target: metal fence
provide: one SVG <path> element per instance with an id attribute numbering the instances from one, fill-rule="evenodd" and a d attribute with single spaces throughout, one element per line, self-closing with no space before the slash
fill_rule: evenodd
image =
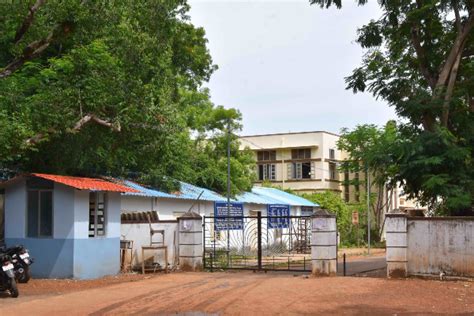
<path id="1" fill-rule="evenodd" d="M 311 271 L 311 218 L 306 216 L 261 216 L 259 212 L 257 216 L 229 217 L 204 217 L 204 256 L 203 260 L 205 269 L 211 270 L 218 269 L 237 269 L 287 271 Z"/>

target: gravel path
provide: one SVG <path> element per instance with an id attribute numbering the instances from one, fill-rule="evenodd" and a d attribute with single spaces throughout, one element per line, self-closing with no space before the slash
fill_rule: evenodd
<path id="1" fill-rule="evenodd" d="M 76 281 L 75 290 L 67 291 L 66 281 L 46 281 L 36 280 L 36 290 L 29 292 L 28 287 L 32 287 L 34 283 L 22 285 L 19 299 L 0 298 L 0 315 L 82 315 L 86 314 L 97 315 L 138 314 L 142 315 L 171 314 L 194 315 L 221 314 L 247 315 L 288 314 L 346 314 L 350 315 L 369 314 L 401 315 L 406 314 L 474 314 L 474 283 L 466 282 L 444 282 L 415 279 L 401 280 L 390 280 L 379 278 L 358 278 L 350 277 L 316 278 L 275 273 L 268 274 L 240 272 L 232 273 L 176 273 L 155 276 L 148 279 L 135 280 L 130 278 L 121 283 L 108 285 L 106 281 L 96 284 L 95 288 L 90 287 L 95 281 Z M 62 290 L 58 292 L 47 290 L 56 282 Z M 44 287 L 41 292 L 41 282 L 49 282 Z M 82 290 L 80 284 L 85 284 Z"/>

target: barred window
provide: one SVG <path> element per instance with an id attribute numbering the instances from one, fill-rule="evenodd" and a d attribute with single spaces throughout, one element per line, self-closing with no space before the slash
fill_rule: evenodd
<path id="1" fill-rule="evenodd" d="M 262 164 L 258 165 L 258 177 L 260 181 L 269 180 L 276 180 L 276 168 L 275 164 Z"/>
<path id="2" fill-rule="evenodd" d="M 90 192 L 89 199 L 89 237 L 96 237 L 105 236 L 106 230 L 106 194 L 103 192 Z"/>

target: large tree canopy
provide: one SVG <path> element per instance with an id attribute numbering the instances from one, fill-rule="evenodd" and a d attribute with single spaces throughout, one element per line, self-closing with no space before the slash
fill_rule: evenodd
<path id="1" fill-rule="evenodd" d="M 346 80 L 348 88 L 356 92 L 369 91 L 376 97 L 387 101 L 403 119 L 399 125 L 400 139 L 394 155 L 400 168 L 396 178 L 403 183 L 406 192 L 427 204 L 436 205 L 440 212 L 455 213 L 472 207 L 474 200 L 474 33 L 474 0 L 398 0 L 394 1 L 378 1 L 383 13 L 379 20 L 373 20 L 358 30 L 357 42 L 366 50 L 362 63 Z M 309 2 L 325 7 L 335 6 L 341 8 L 342 0 L 312 0 Z M 357 0 L 360 5 L 366 4 L 368 0 Z"/>
<path id="2" fill-rule="evenodd" d="M 229 120 L 234 129 L 240 128 L 241 113 L 214 106 L 210 101 L 209 92 L 201 86 L 211 75 L 215 68 L 206 45 L 204 29 L 192 26 L 187 15 L 189 8 L 185 0 L 109 1 L 91 1 L 85 0 L 53 1 L 38 0 L 34 1 L 18 1 L 0 6 L 0 167 L 24 171 L 37 171 L 79 175 L 91 175 L 136 176 L 144 181 L 169 188 L 173 178 L 224 191 L 225 169 L 217 171 L 225 157 L 222 149 L 225 129 Z M 249 154 L 233 150 L 233 192 L 249 188 L 252 183 Z M 208 138 L 204 143 L 203 134 Z"/>

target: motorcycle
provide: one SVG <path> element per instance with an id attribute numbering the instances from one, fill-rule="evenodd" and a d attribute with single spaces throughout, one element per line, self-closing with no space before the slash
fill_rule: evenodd
<path id="1" fill-rule="evenodd" d="M 0 252 L 5 254 L 11 257 L 14 267 L 15 275 L 15 279 L 20 283 L 27 283 L 31 277 L 30 270 L 29 266 L 33 263 L 33 259 L 30 256 L 27 249 L 21 245 L 16 246 L 7 248 L 0 249 Z"/>
<path id="2" fill-rule="evenodd" d="M 14 266 L 12 262 L 12 258 L 8 255 L 4 253 L 0 253 L 0 291 L 9 291 L 11 296 L 11 297 L 15 298 L 19 296 L 19 293 L 15 279 Z"/>

